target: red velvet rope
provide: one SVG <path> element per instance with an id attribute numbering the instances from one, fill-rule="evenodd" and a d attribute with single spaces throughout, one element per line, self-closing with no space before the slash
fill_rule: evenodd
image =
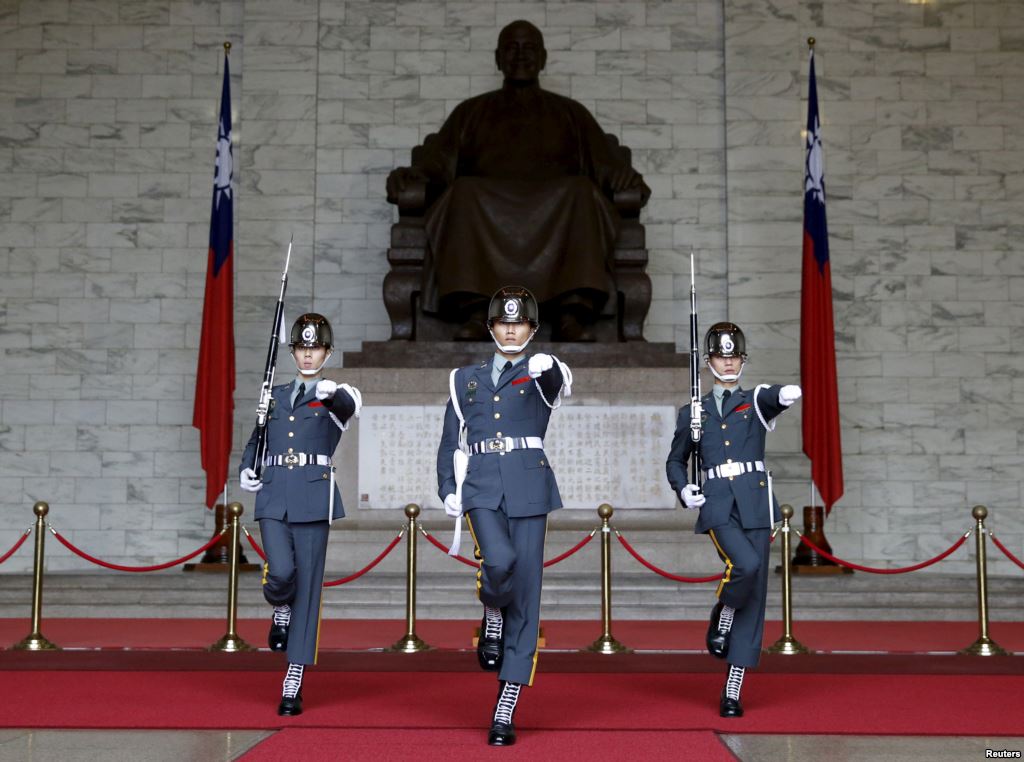
<path id="1" fill-rule="evenodd" d="M 336 580 L 323 583 L 323 587 L 332 587 L 342 585 L 357 579 L 369 572 L 377 565 L 392 551 L 402 538 L 405 532 L 404 527 L 383 551 L 372 561 L 362 569 L 346 577 Z"/>
<path id="2" fill-rule="evenodd" d="M 990 530 L 989 535 L 996 546 L 1015 564 L 1022 569 L 1024 569 L 1024 563 L 1007 549 Z M 1 564 L 4 559 L 0 559 Z"/>
<path id="3" fill-rule="evenodd" d="M 339 586 L 355 580 L 369 572 L 383 560 L 395 547 L 404 535 L 405 531 L 404 527 L 385 549 L 373 560 L 364 568 L 346 577 L 336 580 L 323 583 L 323 587 L 330 587 Z M 247 529 L 243 526 L 242 528 L 250 545 L 263 561 L 266 562 L 267 558 L 263 550 L 256 542 Z"/>
<path id="4" fill-rule="evenodd" d="M 2 556 L 0 556 L 0 564 L 4 563 L 10 557 L 17 551 L 26 540 L 31 533 L 33 528 L 31 525 L 16 542 L 13 547 Z"/>
<path id="5" fill-rule="evenodd" d="M 659 568 L 642 557 L 618 531 L 613 529 L 620 542 L 627 551 L 641 564 L 659 575 L 672 580 L 685 583 L 703 583 L 717 581 L 723 578 L 724 574 L 720 574 L 712 576 L 695 578 L 676 575 L 665 571 Z"/>
<path id="6" fill-rule="evenodd" d="M 575 554 L 592 540 L 597 530 L 593 530 L 574 546 L 561 554 L 549 560 L 544 562 L 543 566 L 546 568 L 556 564 Z M 436 547 L 447 554 L 451 550 L 420 526 L 421 533 Z M 452 556 L 452 558 L 464 564 L 475 568 L 479 568 L 479 563 L 466 558 L 460 555 Z"/>
<path id="7" fill-rule="evenodd" d="M 948 549 L 934 558 L 911 566 L 892 569 L 883 569 L 865 566 L 846 561 L 838 558 L 820 548 L 796 530 L 792 530 L 797 533 L 803 543 L 820 555 L 833 562 L 846 567 L 869 573 L 880 574 L 899 574 L 911 572 L 930 566 L 946 558 L 958 549 L 966 540 L 971 531 L 967 532 Z"/>
<path id="8" fill-rule="evenodd" d="M 421 525 L 419 528 L 422 534 L 437 548 L 447 554 L 449 553 L 450 549 L 430 534 Z M 479 568 L 479 563 L 466 558 L 460 555 L 450 556 L 463 564 L 476 568 Z"/>
<path id="9" fill-rule="evenodd" d="M 96 565 L 114 570 L 128 572 L 151 572 L 166 569 L 183 563 L 212 548 L 226 531 L 226 527 L 212 537 L 205 545 L 185 556 L 163 564 L 137 567 L 114 564 L 99 559 L 77 548 L 52 527 L 48 527 L 60 543 L 80 557 Z"/>
<path id="10" fill-rule="evenodd" d="M 266 562 L 267 558 L 262 548 L 258 545 L 245 527 L 243 526 L 242 528 L 251 547 L 264 562 Z"/>
<path id="11" fill-rule="evenodd" d="M 581 549 L 591 541 L 596 533 L 597 529 L 595 528 L 579 542 L 573 547 L 561 554 L 549 560 L 544 562 L 543 566 L 546 568 L 554 565 L 573 555 Z"/>

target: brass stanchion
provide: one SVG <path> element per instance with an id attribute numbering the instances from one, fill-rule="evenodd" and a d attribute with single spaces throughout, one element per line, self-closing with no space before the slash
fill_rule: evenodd
<path id="1" fill-rule="evenodd" d="M 252 651 L 253 647 L 246 643 L 236 632 L 237 616 L 237 598 L 240 548 L 239 544 L 240 534 L 240 518 L 244 510 L 242 503 L 234 502 L 227 506 L 227 511 L 231 520 L 230 543 L 231 543 L 226 634 L 215 643 L 207 650 L 226 652 L 230 653 Z"/>
<path id="2" fill-rule="evenodd" d="M 12 647 L 15 650 L 43 651 L 54 650 L 60 650 L 60 647 L 48 640 L 41 632 L 41 617 L 43 574 L 44 554 L 46 523 L 45 518 L 49 511 L 49 504 L 43 501 L 34 503 L 33 510 L 36 517 L 35 528 L 35 544 L 33 576 L 32 623 L 31 633 Z"/>
<path id="3" fill-rule="evenodd" d="M 420 506 L 410 503 L 405 507 L 404 512 L 408 519 L 407 536 L 407 566 L 406 625 L 406 634 L 387 650 L 394 652 L 413 653 L 429 650 L 430 646 L 417 636 L 415 629 L 416 590 L 417 579 L 416 570 L 416 551 L 417 533 L 416 520 L 421 511 Z"/>
<path id="4" fill-rule="evenodd" d="M 988 634 L 987 572 L 986 545 L 984 521 L 988 514 L 987 507 L 978 504 L 972 510 L 972 516 L 976 521 L 975 531 L 976 541 L 976 557 L 978 604 L 979 637 L 969 646 L 963 649 L 958 653 L 979 656 L 988 656 L 1007 655 L 1008 652 L 991 639 Z"/>
<path id="5" fill-rule="evenodd" d="M 792 581 L 791 534 L 790 521 L 794 513 L 792 506 L 785 504 L 780 507 L 783 520 L 781 531 L 782 537 L 782 567 L 783 577 L 782 600 L 784 633 L 773 645 L 768 648 L 766 652 L 790 655 L 809 653 L 808 649 L 793 636 L 792 629 L 791 579 Z"/>
<path id="6" fill-rule="evenodd" d="M 627 653 L 631 651 L 613 637 L 611 630 L 611 530 L 609 521 L 614 512 L 613 507 L 606 503 L 598 507 L 598 514 L 602 522 L 601 526 L 602 594 L 601 602 L 603 634 L 586 649 L 589 651 L 605 654 Z"/>

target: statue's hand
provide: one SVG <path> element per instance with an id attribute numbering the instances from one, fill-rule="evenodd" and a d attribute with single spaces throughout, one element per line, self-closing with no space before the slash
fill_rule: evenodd
<path id="1" fill-rule="evenodd" d="M 608 170 L 604 179 L 606 187 L 613 192 L 622 191 L 637 187 L 642 184 L 642 176 L 632 168 L 626 167 Z"/>
<path id="2" fill-rule="evenodd" d="M 427 180 L 427 174 L 420 169 L 415 167 L 399 167 L 392 171 L 388 176 L 386 183 L 387 198 L 393 202 L 398 196 L 410 186 L 419 183 L 425 183 Z"/>

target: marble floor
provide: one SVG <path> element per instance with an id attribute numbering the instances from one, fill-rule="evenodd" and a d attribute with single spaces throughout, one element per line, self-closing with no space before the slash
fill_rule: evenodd
<path id="1" fill-rule="evenodd" d="M 0 762 L 82 762 L 101 759 L 105 762 L 225 762 L 237 759 L 271 733 L 264 731 L 178 731 L 0 730 Z M 817 735 L 745 735 L 722 735 L 722 740 L 740 762 L 815 762 L 825 758 L 838 762 L 908 762 L 927 759 L 933 762 L 986 759 L 986 750 L 1024 751 L 1024 738 L 849 736 Z"/>

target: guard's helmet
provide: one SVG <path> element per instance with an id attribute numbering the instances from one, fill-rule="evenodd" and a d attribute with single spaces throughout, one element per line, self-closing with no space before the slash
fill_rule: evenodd
<path id="1" fill-rule="evenodd" d="M 307 313 L 298 317 L 291 328 L 289 346 L 293 349 L 297 347 L 323 347 L 329 350 L 333 347 L 333 333 L 329 321 L 323 316 L 317 313 Z"/>
<path id="2" fill-rule="evenodd" d="M 539 308 L 536 300 L 532 293 L 524 287 L 518 286 L 507 286 L 498 290 L 492 297 L 489 305 L 487 323 L 489 327 L 496 323 L 516 323 L 526 321 L 536 328 L 539 323 Z"/>
<path id="3" fill-rule="evenodd" d="M 706 334 L 704 344 L 705 355 L 723 357 L 740 357 L 743 361 L 747 361 L 746 344 L 744 334 L 738 326 L 731 322 L 719 322 L 710 327 Z"/>

